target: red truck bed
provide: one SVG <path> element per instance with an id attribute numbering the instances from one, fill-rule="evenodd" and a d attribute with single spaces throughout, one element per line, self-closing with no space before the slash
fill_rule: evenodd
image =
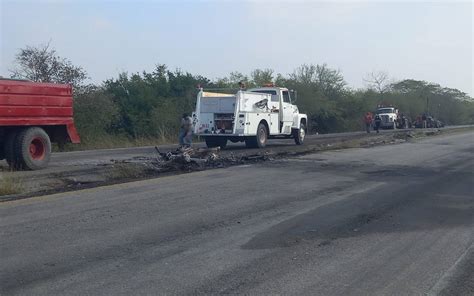
<path id="1" fill-rule="evenodd" d="M 47 83 L 40 83 L 12 80 L 0 80 L 0 126 L 55 126 L 62 125 L 66 126 L 68 135 L 72 143 L 79 143 L 80 139 L 75 128 L 73 118 L 73 107 L 72 88 L 70 85 Z"/>

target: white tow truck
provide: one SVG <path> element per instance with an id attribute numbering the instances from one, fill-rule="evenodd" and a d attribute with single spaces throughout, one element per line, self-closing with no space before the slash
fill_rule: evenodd
<path id="1" fill-rule="evenodd" d="M 391 106 L 387 107 L 379 105 L 376 111 L 376 114 L 380 116 L 381 120 L 380 126 L 381 128 L 396 129 L 400 126 L 398 126 L 399 116 L 399 110 L 396 108 Z"/>
<path id="2" fill-rule="evenodd" d="M 262 148 L 266 146 L 268 139 L 277 138 L 294 138 L 296 145 L 303 145 L 307 129 L 307 115 L 299 113 L 297 106 L 293 104 L 292 96 L 294 92 L 282 87 L 266 86 L 268 87 L 254 88 L 246 91 L 240 90 L 235 94 L 207 92 L 201 88 L 197 96 L 196 109 L 193 115 L 194 131 L 195 135 L 202 137 L 209 148 L 216 147 L 225 148 L 228 141 L 234 142 L 244 142 L 248 148 Z"/>

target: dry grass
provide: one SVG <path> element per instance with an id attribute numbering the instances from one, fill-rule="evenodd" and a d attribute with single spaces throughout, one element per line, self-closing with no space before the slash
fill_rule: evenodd
<path id="1" fill-rule="evenodd" d="M 23 186 L 22 181 L 18 178 L 16 178 L 7 173 L 3 172 L 0 175 L 0 196 L 3 196 L 17 194 L 21 193 L 23 190 Z"/>

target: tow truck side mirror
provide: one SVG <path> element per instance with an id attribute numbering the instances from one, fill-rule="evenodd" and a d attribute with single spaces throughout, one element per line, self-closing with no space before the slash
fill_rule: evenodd
<path id="1" fill-rule="evenodd" d="M 290 90 L 291 96 L 291 102 L 294 103 L 297 101 L 297 91 L 295 90 Z"/>

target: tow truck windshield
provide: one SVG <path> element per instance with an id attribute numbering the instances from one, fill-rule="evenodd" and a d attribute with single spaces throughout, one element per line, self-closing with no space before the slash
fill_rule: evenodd
<path id="1" fill-rule="evenodd" d="M 270 94 L 271 95 L 271 99 L 273 102 L 277 102 L 278 101 L 277 92 L 274 90 L 256 90 L 251 92 L 260 93 Z"/>
<path id="2" fill-rule="evenodd" d="M 394 113 L 394 108 L 381 108 L 383 109 L 378 109 L 376 113 L 378 114 L 389 113 Z"/>

